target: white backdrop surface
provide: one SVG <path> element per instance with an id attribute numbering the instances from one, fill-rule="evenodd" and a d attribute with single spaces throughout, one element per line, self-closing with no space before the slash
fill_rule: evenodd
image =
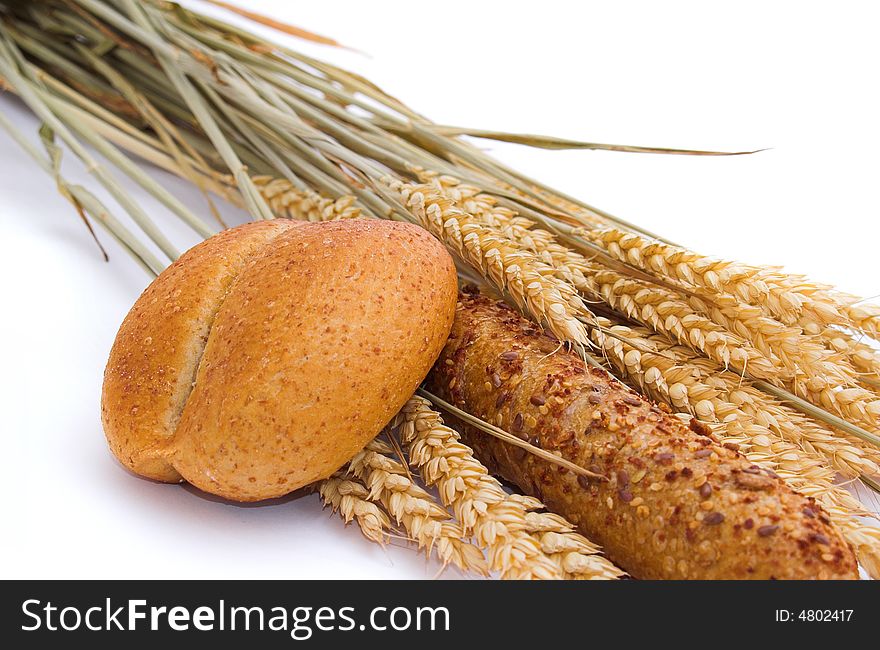
<path id="1" fill-rule="evenodd" d="M 554 152 L 483 142 L 497 156 L 528 173 L 605 209 L 704 252 L 762 264 L 778 264 L 863 295 L 880 294 L 876 251 L 880 235 L 877 193 L 880 99 L 875 78 L 880 51 L 874 2 L 749 2 L 540 2 L 277 2 L 252 0 L 248 8 L 335 38 L 359 53 L 290 40 L 295 47 L 359 72 L 439 123 L 641 145 L 737 150 L 771 148 L 751 156 L 708 158 L 593 152 Z M 100 230 L 111 261 L 105 263 L 82 223 L 40 169 L 0 131 L 0 291 L 4 306 L 0 324 L 0 428 L 4 453 L 0 487 L 5 499 L 0 551 L 0 577 L 215 578 L 431 578 L 440 567 L 405 547 L 376 547 L 322 509 L 315 495 L 250 506 L 226 504 L 185 487 L 157 484 L 130 476 L 109 455 L 100 427 L 99 398 L 103 366 L 118 325 L 149 278 Z M 129 187 L 183 249 L 198 240 L 136 187 Z M 39 123 L 13 97 L 0 96 L 0 111 L 34 137 Z M 153 176 L 195 209 L 206 211 L 197 191 L 163 172 L 148 168 Z M 94 186 L 69 153 L 63 170 L 69 179 Z M 227 206 L 225 215 L 234 223 L 244 216 Z M 223 10 L 191 4 L 230 19 Z M 279 40 L 285 38 L 264 28 L 256 29 Z"/>

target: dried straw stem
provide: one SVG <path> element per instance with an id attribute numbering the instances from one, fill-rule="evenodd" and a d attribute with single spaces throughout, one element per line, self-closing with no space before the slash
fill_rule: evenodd
<path id="1" fill-rule="evenodd" d="M 499 572 L 502 579 L 545 579 L 580 578 L 613 579 L 623 574 L 600 554 L 598 547 L 573 531 L 571 524 L 556 515 L 538 515 L 527 511 L 545 508 L 540 502 L 508 495 L 500 484 L 474 456 L 472 450 L 461 442 L 458 432 L 444 425 L 441 417 L 424 398 L 413 397 L 403 408 L 395 423 L 401 440 L 408 445 L 410 463 L 417 468 L 426 484 L 437 488 L 443 502 L 450 508 L 477 545 L 487 551 L 490 569 Z"/>
<path id="2" fill-rule="evenodd" d="M 371 442 L 349 462 L 348 471 L 362 481 L 369 491 L 367 497 L 370 501 L 381 504 L 418 546 L 429 554 L 434 551 L 444 564 L 453 564 L 464 571 L 472 571 L 485 576 L 488 570 L 485 559 L 478 548 L 465 541 L 466 536 L 460 524 L 450 520 L 450 513 L 427 492 L 412 481 L 404 465 L 394 458 L 392 449 L 385 443 L 377 439 Z"/>
<path id="3" fill-rule="evenodd" d="M 352 477 L 347 477 L 340 473 L 336 473 L 331 477 L 320 482 L 318 486 L 318 491 L 324 504 L 340 514 L 347 524 L 355 520 L 364 536 L 371 541 L 381 544 L 388 542 L 388 531 L 392 525 L 386 512 L 376 504 L 368 500 L 369 492 L 363 483 Z"/>
<path id="4" fill-rule="evenodd" d="M 472 215 L 456 207 L 453 201 L 432 185 L 405 183 L 386 175 L 381 182 L 397 194 L 407 208 L 425 228 L 439 239 L 461 259 L 470 265 L 497 289 L 507 296 L 525 313 L 538 323 L 544 324 L 560 340 L 586 344 L 588 340 L 585 328 L 576 316 L 586 309 L 574 286 L 556 277 L 554 270 L 516 242 L 501 236 L 481 223 Z"/>

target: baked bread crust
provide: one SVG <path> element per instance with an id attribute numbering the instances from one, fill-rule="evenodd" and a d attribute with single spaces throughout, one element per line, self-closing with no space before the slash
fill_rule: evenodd
<path id="1" fill-rule="evenodd" d="M 543 500 L 550 508 L 574 522 L 586 535 L 602 545 L 609 558 L 638 579 L 851 579 L 858 578 L 855 554 L 816 502 L 791 490 L 773 473 L 756 467 L 736 451 L 719 444 L 698 421 L 688 425 L 627 388 L 602 370 L 586 367 L 582 360 L 503 304 L 473 293 L 462 293 L 450 338 L 428 379 L 428 388 L 453 404 L 570 461 L 606 476 L 608 481 L 588 480 L 464 425 L 465 438 L 485 464 L 524 491 Z"/>
<path id="2" fill-rule="evenodd" d="M 103 405 L 105 431 L 115 454 L 135 472 L 161 480 L 185 480 L 206 491 L 234 500 L 249 501 L 278 497 L 331 474 L 380 431 L 422 381 L 446 340 L 454 315 L 457 287 L 453 262 L 440 243 L 416 226 L 377 219 L 308 224 L 288 221 L 252 223 L 223 233 L 190 251 L 151 285 L 123 322 L 106 371 Z M 150 336 L 154 344 L 148 349 L 142 342 Z M 179 388 L 189 382 L 192 391 Z"/>
<path id="3" fill-rule="evenodd" d="M 167 445 L 172 438 L 185 403 L 189 396 L 197 367 L 219 306 L 236 278 L 252 257 L 277 236 L 301 224 L 291 221 L 280 220 L 269 222 L 260 222 L 224 231 L 197 245 L 185 253 L 148 286 L 124 319 L 111 350 L 104 375 L 101 406 L 103 427 L 112 452 L 124 465 L 137 474 L 160 481 L 173 482 L 181 480 L 181 476 L 166 458 Z"/>

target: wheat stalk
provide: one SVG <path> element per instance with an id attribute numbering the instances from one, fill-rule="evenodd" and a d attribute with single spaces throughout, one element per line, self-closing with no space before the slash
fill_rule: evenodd
<path id="1" fill-rule="evenodd" d="M 590 297 L 602 300 L 614 309 L 665 334 L 673 334 L 683 343 L 693 346 L 725 365 L 735 362 L 759 376 L 774 377 L 781 363 L 773 354 L 754 349 L 746 340 L 700 314 L 685 302 L 684 298 L 666 289 L 652 286 L 609 269 L 602 268 L 579 253 L 557 242 L 553 234 L 541 228 L 534 228 L 532 222 L 519 216 L 509 208 L 498 206 L 494 198 L 449 176 L 441 176 L 432 178 L 434 187 L 442 187 L 457 206 L 473 215 L 484 225 L 498 231 L 537 255 L 562 279 Z M 590 312 L 584 308 L 582 314 L 592 317 Z"/>
<path id="2" fill-rule="evenodd" d="M 691 308 L 682 297 L 670 291 L 629 278 L 615 271 L 599 269 L 587 278 L 591 295 L 607 303 L 615 311 L 707 356 L 725 367 L 733 366 L 748 370 L 752 375 L 778 383 L 782 377 L 790 378 L 784 371 L 778 358 L 768 357 L 752 346 L 746 339 L 728 330 Z"/>
<path id="3" fill-rule="evenodd" d="M 379 503 L 403 528 L 412 540 L 429 554 L 434 551 L 444 564 L 450 563 L 465 571 L 472 571 L 481 575 L 487 575 L 486 561 L 479 549 L 466 541 L 466 535 L 458 523 L 451 520 L 450 514 L 430 494 L 413 482 L 404 466 L 392 456 L 392 450 L 388 445 L 377 439 L 372 441 L 349 461 L 348 472 L 357 477 L 368 489 L 367 499 L 375 503 Z"/>
<path id="4" fill-rule="evenodd" d="M 369 500 L 369 492 L 364 484 L 355 478 L 338 472 L 331 477 L 319 482 L 318 491 L 324 504 L 340 514 L 347 524 L 355 520 L 364 536 L 375 543 L 383 544 L 388 541 L 388 531 L 391 527 L 391 523 L 387 513 L 375 503 Z"/>
<path id="5" fill-rule="evenodd" d="M 586 344 L 588 340 L 584 326 L 576 315 L 586 309 L 575 288 L 555 276 L 553 269 L 525 249 L 509 239 L 499 236 L 479 223 L 473 216 L 455 207 L 452 201 L 431 185 L 406 183 L 387 176 L 380 181 L 398 195 L 404 204 L 426 229 L 438 238 L 460 258 L 472 266 L 497 289 L 512 299 L 520 309 L 537 322 L 542 323 L 560 340 Z"/>
<path id="6" fill-rule="evenodd" d="M 794 325 L 810 323 L 820 326 L 845 323 L 846 318 L 829 293 L 830 287 L 813 283 L 800 276 L 786 274 L 775 268 L 761 268 L 735 262 L 710 258 L 681 247 L 615 228 L 603 228 L 586 231 L 583 235 L 620 260 L 658 276 L 677 281 L 709 298 L 713 298 L 720 294 L 728 294 L 742 303 L 759 307 L 769 316 L 787 325 Z"/>
<path id="7" fill-rule="evenodd" d="M 618 579 L 624 575 L 622 571 L 610 562 L 598 555 L 600 548 L 585 537 L 576 532 L 572 524 L 563 517 L 554 513 L 537 511 L 546 510 L 546 506 L 539 500 L 528 496 L 513 494 L 508 497 L 521 504 L 525 511 L 525 530 L 533 536 L 539 539 L 542 550 L 556 563 L 569 579 Z"/>
<path id="8" fill-rule="evenodd" d="M 852 328 L 869 336 L 876 341 L 880 341 L 880 305 L 866 303 L 860 298 L 839 292 L 835 292 L 833 296 L 837 304 L 842 310 L 848 319 L 848 323 Z"/>
<path id="9" fill-rule="evenodd" d="M 269 206 L 275 216 L 313 222 L 353 219 L 363 216 L 360 208 L 356 206 L 356 198 L 351 195 L 344 195 L 334 200 L 326 197 L 312 190 L 298 190 L 286 179 L 267 176 L 253 176 L 252 181 Z"/>
<path id="10" fill-rule="evenodd" d="M 666 399 L 683 401 L 692 412 L 722 420 L 724 440 L 741 443 L 755 463 L 762 459 L 804 492 L 820 496 L 867 560 L 876 544 L 875 529 L 864 529 L 849 516 L 860 507 L 846 492 L 828 482 L 832 466 L 850 475 L 876 467 L 880 451 L 801 416 L 757 391 L 748 375 L 791 387 L 795 393 L 847 419 L 838 428 L 857 423 L 876 432 L 880 401 L 869 387 L 877 364 L 856 339 L 830 335 L 839 328 L 879 338 L 880 308 L 784 272 L 709 259 L 653 237 L 629 224 L 513 172 L 466 143 L 450 137 L 364 80 L 291 51 L 250 46 L 261 41 L 211 19 L 193 21 L 187 11 L 150 2 L 138 9 L 78 1 L 64 4 L 32 3 L 26 12 L 4 12 L 3 39 L 14 87 L 34 86 L 28 98 L 55 127 L 68 125 L 90 143 L 92 130 L 121 147 L 134 137 L 140 153 L 175 160 L 174 147 L 181 146 L 197 158 L 199 173 L 219 178 L 225 165 L 235 174 L 234 184 L 253 212 L 267 217 L 266 203 L 277 216 L 318 221 L 358 216 L 352 192 L 374 215 L 386 217 L 399 210 L 369 186 L 384 170 L 409 175 L 420 164 L 490 188 L 485 192 L 448 176 L 423 174 L 421 185 L 388 185 L 423 224 L 526 313 L 562 339 L 587 342 L 587 330 L 621 342 L 624 368 L 628 357 L 635 375 L 662 377 Z M 373 535 L 384 536 L 384 523 L 366 508 L 394 495 L 384 482 L 375 494 L 354 477 L 335 476 L 324 490 L 344 515 L 366 525 Z M 144 112 L 117 89 L 93 88 L 98 56 L 121 74 L 165 122 L 185 126 L 177 144 L 157 140 L 141 130 Z M 671 367 L 634 358 L 657 336 L 609 329 L 583 303 L 582 296 L 608 303 L 613 311 L 643 323 L 690 349 L 667 345 L 655 357 L 673 356 Z M 565 233 L 562 240 L 579 246 L 583 238 L 612 257 L 652 275 L 665 287 L 672 280 L 682 291 L 660 287 L 600 265 L 557 241 L 554 232 Z M 100 50 L 108 32 L 144 56 L 131 56 L 128 46 Z M 43 46 L 39 29 L 47 23 L 61 28 L 47 30 L 53 44 Z M 315 189 L 274 177 L 294 178 L 292 168 Z M 179 50 L 180 72 L 169 68 L 168 59 Z M 145 221 L 148 236 L 162 245 L 162 237 Z M 747 380 L 723 371 L 729 362 Z M 543 550 L 564 542 L 550 535 Z M 126 173 L 143 184 L 147 181 L 127 166 Z M 599 230 L 570 230 L 572 223 Z M 533 221 L 509 208 L 517 204 Z M 31 84 L 31 71 L 46 82 Z M 84 42 L 97 54 L 84 56 Z M 193 83 L 211 99 L 208 105 Z M 125 165 L 117 154 L 110 162 Z M 367 112 L 366 119 L 348 107 Z"/>
<path id="11" fill-rule="evenodd" d="M 855 384 L 855 372 L 846 361 L 841 360 L 813 338 L 806 336 L 800 327 L 787 325 L 767 315 L 758 307 L 740 302 L 734 297 L 724 294 L 720 294 L 709 300 L 692 295 L 688 300 L 690 306 L 726 329 L 740 335 L 768 358 L 776 357 L 790 375 L 823 373 L 842 383 Z"/>
<path id="12" fill-rule="evenodd" d="M 498 204 L 497 198 L 484 192 L 478 187 L 463 183 L 458 179 L 449 175 L 441 175 L 424 170 L 420 175 L 423 182 L 432 185 L 452 201 L 454 206 L 471 215 L 481 224 L 496 231 L 502 236 L 516 243 L 537 256 L 542 262 L 554 270 L 557 277 L 582 292 L 586 286 L 585 273 L 594 267 L 583 255 L 559 243 L 554 234 L 544 229 L 535 227 L 535 222 L 519 214 L 510 208 Z M 582 314 L 592 316 L 587 310 L 583 310 Z"/>
<path id="13" fill-rule="evenodd" d="M 426 484 L 437 488 L 442 500 L 453 512 L 477 545 L 487 551 L 490 567 L 506 579 L 544 579 L 586 577 L 611 579 L 623 575 L 615 566 L 598 554 L 599 548 L 572 531 L 573 527 L 561 517 L 545 516 L 546 521 L 553 521 L 553 527 L 535 525 L 536 516 L 530 516 L 528 510 L 543 509 L 542 503 L 506 494 L 500 484 L 474 456 L 472 450 L 461 442 L 459 434 L 444 424 L 442 418 L 425 399 L 413 396 L 403 408 L 395 423 L 400 438 L 407 445 L 411 464 L 418 469 Z M 532 503 L 532 508 L 526 508 L 524 503 Z"/>
<path id="14" fill-rule="evenodd" d="M 588 277 L 595 294 L 613 307 L 615 311 L 705 355 L 726 368 L 732 366 L 738 371 L 779 386 L 786 386 L 796 395 L 871 432 L 877 432 L 880 415 L 880 400 L 871 392 L 857 385 L 840 365 L 821 355 L 818 360 L 806 354 L 802 356 L 802 365 L 796 362 L 784 363 L 771 347 L 762 352 L 742 336 L 714 322 L 695 310 L 683 298 L 664 289 L 654 288 L 610 270 L 602 270 Z"/>
<path id="15" fill-rule="evenodd" d="M 859 380 L 875 387 L 880 386 L 880 352 L 874 347 L 864 342 L 863 337 L 835 328 L 829 327 L 822 330 L 819 336 L 826 348 L 833 351 L 849 361 L 859 373 Z"/>

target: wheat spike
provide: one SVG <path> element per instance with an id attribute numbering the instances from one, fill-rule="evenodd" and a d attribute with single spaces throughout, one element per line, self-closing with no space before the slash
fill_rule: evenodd
<path id="1" fill-rule="evenodd" d="M 540 228 L 534 228 L 531 221 L 518 216 L 511 210 L 498 206 L 493 198 L 469 186 L 459 184 L 452 178 L 445 176 L 434 179 L 434 186 L 443 185 L 458 204 L 466 207 L 489 228 L 505 233 L 512 240 L 536 254 L 560 277 L 588 296 L 606 303 L 615 310 L 660 332 L 672 335 L 684 344 L 693 346 L 726 366 L 732 362 L 749 368 L 755 375 L 770 379 L 776 377 L 781 362 L 774 356 L 768 357 L 745 340 L 697 312 L 687 304 L 684 298 L 668 290 L 629 278 L 615 271 L 601 267 L 577 252 L 558 243 L 552 234 Z M 593 314 L 585 307 L 581 314 L 593 321 Z"/>
<path id="2" fill-rule="evenodd" d="M 814 347 L 806 348 L 803 355 L 788 355 L 790 362 L 784 363 L 768 345 L 763 353 L 748 340 L 707 318 L 695 310 L 680 296 L 661 288 L 654 288 L 610 270 L 602 270 L 588 277 L 596 295 L 613 307 L 615 311 L 705 355 L 726 368 L 731 366 L 754 377 L 785 386 L 795 394 L 872 432 L 877 432 L 880 415 L 880 401 L 875 394 L 859 386 L 845 368 L 822 354 L 817 358 L 809 357 Z M 790 361 L 800 357 L 800 362 Z"/>
<path id="3" fill-rule="evenodd" d="M 864 342 L 862 336 L 838 329 L 829 327 L 821 331 L 819 337 L 828 350 L 833 351 L 850 362 L 859 374 L 859 379 L 864 382 L 870 382 L 876 385 L 880 385 L 880 352 L 874 347 Z"/>
<path id="4" fill-rule="evenodd" d="M 694 318 L 692 312 L 704 315 L 725 330 L 747 342 L 769 361 L 784 367 L 789 377 L 827 377 L 840 386 L 855 386 L 857 373 L 847 361 L 837 358 L 819 343 L 804 335 L 799 327 L 786 325 L 764 314 L 760 308 L 744 304 L 730 295 L 718 295 L 713 303 L 693 296 L 684 303 L 684 297 L 667 291 L 665 305 L 668 310 L 675 305 L 681 319 L 691 316 L 692 327 L 721 333 L 719 329 Z M 498 205 L 496 199 L 475 187 L 463 184 L 453 177 L 432 175 L 427 179 L 439 188 L 443 188 L 456 205 L 538 255 L 564 279 L 583 292 L 596 293 L 597 286 L 589 279 L 603 269 L 571 249 L 558 243 L 552 233 L 534 226 L 533 222 L 518 216 L 513 210 Z M 633 278 L 631 286 L 660 291 Z M 718 275 L 716 271 L 705 271 L 710 278 Z M 724 357 L 714 357 L 718 361 L 728 363 Z M 776 293 L 776 303 L 782 302 L 782 297 Z M 689 334 L 688 341 L 693 345 L 694 337 Z M 706 340 L 697 331 L 698 340 Z M 753 360 L 759 359 L 759 354 L 752 354 Z M 659 320 L 652 323 L 656 330 Z M 605 275 L 617 272 L 605 270 Z M 626 278 L 618 273 L 617 279 Z M 625 315 L 634 316 L 632 310 Z M 753 363 L 751 370 L 756 375 Z"/>
<path id="5" fill-rule="evenodd" d="M 791 375 L 801 373 L 809 375 L 821 373 L 845 384 L 854 384 L 856 373 L 849 363 L 825 348 L 820 341 L 806 335 L 799 326 L 788 326 L 779 321 L 764 314 L 760 308 L 739 302 L 729 295 L 718 295 L 709 301 L 692 295 L 687 301 L 693 309 L 708 316 L 716 323 L 742 337 L 769 358 L 775 356 Z"/>
<path id="6" fill-rule="evenodd" d="M 312 190 L 298 190 L 287 179 L 265 176 L 254 176 L 252 180 L 276 217 L 316 222 L 359 218 L 363 216 L 360 208 L 356 206 L 355 196 L 345 195 L 334 200 L 327 198 Z"/>
<path id="7" fill-rule="evenodd" d="M 346 524 L 355 520 L 364 536 L 371 541 L 381 544 L 388 542 L 388 531 L 392 525 L 386 512 L 368 499 L 368 490 L 361 482 L 351 477 L 344 477 L 340 472 L 333 476 L 320 482 L 318 486 L 318 491 L 324 504 L 342 516 Z"/>
<path id="8" fill-rule="evenodd" d="M 557 277 L 553 269 L 523 247 L 486 227 L 471 215 L 455 207 L 454 202 L 432 185 L 404 183 L 391 177 L 383 177 L 382 182 L 399 196 L 404 204 L 426 229 L 439 239 L 460 258 L 482 274 L 495 288 L 511 298 L 521 310 L 537 322 L 544 324 L 560 340 L 586 344 L 588 340 L 584 326 L 576 315 L 587 309 L 573 286 Z"/>
<path id="9" fill-rule="evenodd" d="M 465 541 L 466 534 L 458 523 L 451 520 L 450 513 L 427 492 L 412 481 L 403 465 L 393 457 L 391 447 L 377 439 L 371 442 L 349 462 L 348 471 L 359 479 L 368 490 L 367 498 L 374 503 L 379 503 L 403 528 L 412 540 L 429 554 L 434 551 L 443 563 L 451 563 L 465 571 L 472 571 L 485 576 L 488 572 L 485 559 L 479 549 Z"/>
<path id="10" fill-rule="evenodd" d="M 553 269 L 558 277 L 580 291 L 585 290 L 586 282 L 584 274 L 593 268 L 590 262 L 581 254 L 559 243 L 554 234 L 544 229 L 535 227 L 535 222 L 504 206 L 500 206 L 494 196 L 482 192 L 479 188 L 462 183 L 454 177 L 423 172 L 422 177 L 424 182 L 432 185 L 453 201 L 455 206 L 471 215 L 480 223 L 494 230 L 504 237 L 515 242 L 534 254 L 545 264 Z M 588 311 L 583 311 L 591 317 Z"/>
<path id="11" fill-rule="evenodd" d="M 552 234 L 539 228 L 532 228 L 530 223 L 506 209 L 493 205 L 492 198 L 471 191 L 462 198 L 464 203 L 510 238 L 528 247 L 559 272 L 560 276 L 588 295 L 602 294 L 609 304 L 626 315 L 666 334 L 675 333 L 678 340 L 698 349 L 718 362 L 726 365 L 731 362 L 757 376 L 776 381 L 785 376 L 797 394 L 839 414 L 851 417 L 870 430 L 874 430 L 872 394 L 857 391 L 858 372 L 847 359 L 842 359 L 808 336 L 798 326 L 788 326 L 766 315 L 757 307 L 741 303 L 729 296 L 718 296 L 718 304 L 695 297 L 687 298 L 598 266 L 574 251 L 556 242 Z M 739 360 L 729 353 L 732 346 L 738 346 Z M 838 387 L 857 389 L 838 396 Z"/>
<path id="12" fill-rule="evenodd" d="M 720 294 L 728 294 L 739 302 L 759 307 L 769 316 L 787 325 L 810 323 L 820 326 L 845 323 L 845 317 L 829 293 L 830 287 L 813 283 L 801 276 L 787 274 L 776 268 L 763 268 L 704 256 L 684 248 L 664 243 L 639 234 L 614 228 L 603 228 L 585 231 L 584 235 L 618 259 L 662 278 L 677 281 L 706 297 L 713 298 Z"/>
<path id="13" fill-rule="evenodd" d="M 578 578 L 613 579 L 623 574 L 599 553 L 598 547 L 572 531 L 573 527 L 563 518 L 553 515 L 539 515 L 527 511 L 544 508 L 540 502 L 506 494 L 500 484 L 474 456 L 472 450 L 461 442 L 457 432 L 443 424 L 442 417 L 421 397 L 412 397 L 402 410 L 395 423 L 401 440 L 408 445 L 410 461 L 420 472 L 427 485 L 436 486 L 444 503 L 450 507 L 479 546 L 487 551 L 490 567 L 506 579 L 529 579 Z M 542 517 L 554 525 L 535 525 L 534 520 Z"/>
<path id="14" fill-rule="evenodd" d="M 857 370 L 806 335 L 796 326 L 790 327 L 763 314 L 759 308 L 744 304 L 729 296 L 718 305 L 693 297 L 689 298 L 602 267 L 556 241 L 552 234 L 497 203 L 495 198 L 451 177 L 427 174 L 425 179 L 435 187 L 443 189 L 448 197 L 490 229 L 495 230 L 536 254 L 561 278 L 586 295 L 602 300 L 620 313 L 701 352 L 725 367 L 732 364 L 756 377 L 787 385 L 795 393 L 872 431 L 877 430 L 876 414 L 880 412 L 876 396 L 857 385 Z M 598 322 L 589 310 L 584 309 L 581 316 L 594 324 Z M 851 448 L 870 454 L 863 443 L 852 441 Z"/>
<path id="15" fill-rule="evenodd" d="M 847 325 L 853 329 L 863 333 L 876 341 L 880 341 L 880 305 L 873 304 L 864 302 L 861 298 L 847 294 L 837 292 L 832 295 L 848 319 Z"/>
<path id="16" fill-rule="evenodd" d="M 525 519 L 525 530 L 540 540 L 541 548 L 565 573 L 568 579 L 590 580 L 603 579 L 618 579 L 624 575 L 616 566 L 596 554 L 600 551 L 599 547 L 582 535 L 574 531 L 574 526 L 563 517 L 549 512 L 537 512 L 547 509 L 539 499 L 515 494 L 508 497 L 522 505 L 526 512 Z"/>
<path id="17" fill-rule="evenodd" d="M 766 356 L 739 335 L 731 332 L 692 309 L 682 297 L 668 290 L 651 286 L 610 270 L 598 270 L 588 277 L 592 295 L 608 304 L 617 312 L 704 354 L 725 367 L 732 365 L 746 370 L 754 376 L 779 383 L 782 367 L 778 358 Z M 783 377 L 790 378 L 787 372 Z"/>

